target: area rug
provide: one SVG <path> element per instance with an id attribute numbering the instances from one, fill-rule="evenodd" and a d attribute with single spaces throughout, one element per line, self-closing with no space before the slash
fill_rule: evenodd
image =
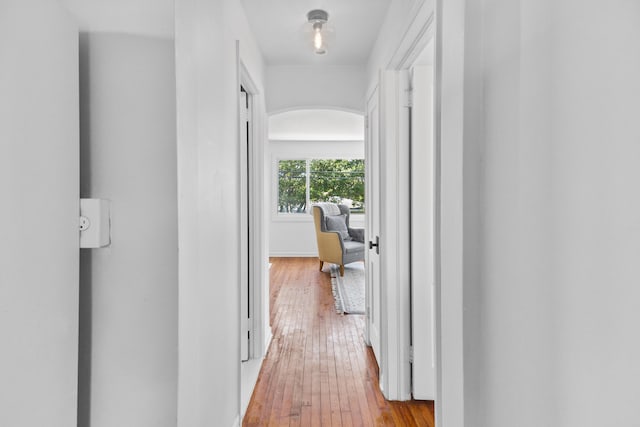
<path id="1" fill-rule="evenodd" d="M 331 265 L 331 276 L 332 288 L 336 309 L 338 313 L 351 314 L 365 314 L 365 276 L 364 263 L 356 262 L 345 266 L 344 276 L 340 276 L 338 265 Z"/>

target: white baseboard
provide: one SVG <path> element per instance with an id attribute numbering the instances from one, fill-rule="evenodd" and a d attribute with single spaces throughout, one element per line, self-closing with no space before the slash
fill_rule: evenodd
<path id="1" fill-rule="evenodd" d="M 272 330 L 270 326 L 268 326 L 265 331 L 265 341 L 264 339 L 265 346 L 263 350 L 263 354 L 266 356 L 268 349 L 273 337 Z"/>
<path id="2" fill-rule="evenodd" d="M 241 396 L 241 419 L 244 417 L 257 382 L 264 358 L 259 358 L 255 359 L 251 359 L 242 363 L 241 368 L 242 373 Z"/>

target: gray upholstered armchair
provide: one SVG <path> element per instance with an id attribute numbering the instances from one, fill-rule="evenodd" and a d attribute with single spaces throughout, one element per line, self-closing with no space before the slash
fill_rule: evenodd
<path id="1" fill-rule="evenodd" d="M 324 262 L 334 263 L 340 266 L 340 275 L 344 276 L 344 265 L 354 262 L 364 260 L 364 229 L 360 228 L 353 228 L 349 227 L 349 223 L 350 211 L 348 206 L 331 203 L 318 203 L 313 206 L 313 213 L 316 232 L 320 270 L 322 270 Z"/>

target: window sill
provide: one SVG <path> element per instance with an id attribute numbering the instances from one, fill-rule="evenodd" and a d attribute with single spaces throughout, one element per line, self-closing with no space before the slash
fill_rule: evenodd
<path id="1" fill-rule="evenodd" d="M 306 213 L 302 214 L 276 214 L 272 215 L 272 222 L 285 222 L 298 223 L 313 222 L 313 215 Z"/>
<path id="2" fill-rule="evenodd" d="M 281 222 L 300 223 L 313 222 L 313 215 L 304 213 L 306 214 L 275 214 L 271 217 L 272 222 Z M 351 214 L 350 219 L 351 224 L 359 226 L 365 224 L 365 214 Z"/>

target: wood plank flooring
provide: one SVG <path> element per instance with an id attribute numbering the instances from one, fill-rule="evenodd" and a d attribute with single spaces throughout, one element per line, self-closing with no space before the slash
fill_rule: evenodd
<path id="1" fill-rule="evenodd" d="M 433 401 L 386 402 L 378 387 L 378 368 L 371 349 L 363 343 L 365 320 L 363 315 L 338 315 L 335 311 L 331 289 L 329 266 L 325 265 L 324 272 L 318 271 L 319 261 L 315 258 L 272 258 L 270 299 L 273 339 L 263 365 L 243 423 L 245 427 L 270 426 L 434 426 Z"/>

